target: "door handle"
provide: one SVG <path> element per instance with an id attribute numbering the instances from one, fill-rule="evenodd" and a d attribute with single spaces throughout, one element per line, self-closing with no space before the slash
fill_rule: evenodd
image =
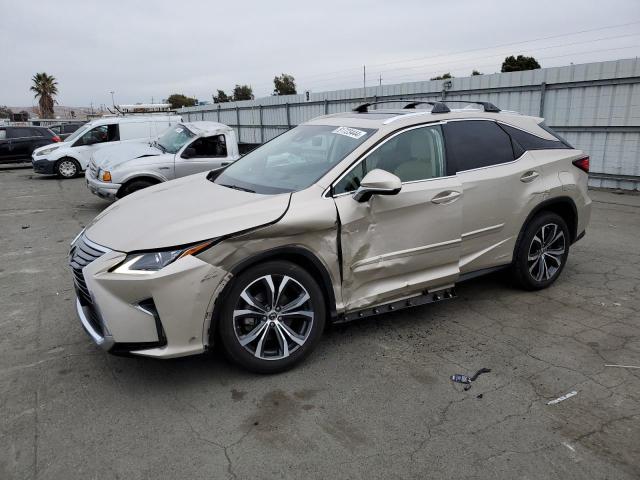
<path id="1" fill-rule="evenodd" d="M 222 161 L 221 166 L 225 166 L 230 164 L 232 162 L 223 162 Z"/>
<path id="2" fill-rule="evenodd" d="M 521 181 L 525 183 L 528 183 L 536 179 L 539 175 L 540 174 L 536 171 L 531 170 L 533 171 L 528 171 L 523 174 L 520 178 L 520 182 Z"/>
<path id="3" fill-rule="evenodd" d="M 438 194 L 431 199 L 431 203 L 440 204 L 450 203 L 454 201 L 461 196 L 460 192 L 452 190 L 448 190 L 450 191 L 445 191 Z"/>

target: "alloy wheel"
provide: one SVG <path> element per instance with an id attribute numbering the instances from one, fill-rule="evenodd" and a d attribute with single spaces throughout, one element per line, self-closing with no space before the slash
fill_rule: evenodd
<path id="1" fill-rule="evenodd" d="M 233 311 L 233 326 L 237 340 L 242 347 L 254 356 L 262 360 L 281 360 L 289 356 L 305 344 L 312 330 L 314 319 L 314 312 L 310 294 L 300 282 L 287 275 L 265 275 L 251 282 L 242 292 Z"/>
<path id="2" fill-rule="evenodd" d="M 562 265 L 566 247 L 566 241 L 564 233 L 561 227 L 554 223 L 549 223 L 544 225 L 537 231 L 532 240 L 529 249 L 527 259 L 527 264 L 529 272 L 532 278 L 539 282 L 546 281 L 550 279 L 558 272 Z"/>

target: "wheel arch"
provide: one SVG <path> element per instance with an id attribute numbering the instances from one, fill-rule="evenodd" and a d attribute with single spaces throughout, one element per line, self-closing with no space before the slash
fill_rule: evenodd
<path id="1" fill-rule="evenodd" d="M 146 174 L 137 175 L 127 178 L 120 186 L 116 195 L 119 199 L 122 191 L 130 184 L 135 181 L 143 180 L 148 181 L 153 185 L 161 183 L 167 180 L 151 174 Z"/>
<path id="2" fill-rule="evenodd" d="M 320 259 L 311 251 L 304 247 L 296 245 L 278 247 L 261 252 L 243 260 L 230 269 L 233 278 L 249 268 L 255 265 L 269 261 L 279 260 L 288 261 L 297 265 L 304 269 L 317 279 L 319 279 L 319 285 L 324 295 L 325 305 L 330 321 L 335 321 L 338 317 L 336 306 L 336 301 L 330 274 Z M 217 320 L 223 299 L 231 287 L 233 281 L 230 281 L 219 294 L 214 303 L 213 312 L 209 329 L 209 336 L 211 340 L 213 335 L 217 330 Z"/>
<path id="3" fill-rule="evenodd" d="M 569 197 L 563 196 L 549 199 L 542 202 L 532 209 L 523 223 L 514 247 L 514 257 L 522 237 L 527 226 L 537 215 L 544 211 L 556 213 L 565 221 L 569 230 L 570 240 L 570 244 L 575 242 L 578 236 L 577 228 L 578 222 L 578 212 L 574 201 Z"/>

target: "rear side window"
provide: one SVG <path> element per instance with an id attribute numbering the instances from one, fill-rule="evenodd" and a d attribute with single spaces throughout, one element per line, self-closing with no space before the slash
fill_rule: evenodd
<path id="1" fill-rule="evenodd" d="M 556 132 L 549 127 L 543 122 L 539 124 L 540 128 L 541 128 L 549 133 L 558 139 L 561 143 L 567 147 L 567 148 L 571 149 L 575 148 L 572 145 Z"/>
<path id="2" fill-rule="evenodd" d="M 515 159 L 510 136 L 493 121 L 477 120 L 447 122 L 444 126 L 447 154 L 447 174 L 452 175 L 458 172 L 510 162 Z"/>
<path id="3" fill-rule="evenodd" d="M 9 130 L 9 137 L 12 138 L 22 138 L 35 136 L 32 133 L 32 129 L 26 127 L 22 128 L 23 127 L 18 127 L 10 129 Z"/>
<path id="4" fill-rule="evenodd" d="M 40 129 L 32 128 L 31 131 L 31 136 L 44 136 L 44 132 Z"/>
<path id="5" fill-rule="evenodd" d="M 552 140 L 544 139 L 519 129 L 507 125 L 501 124 L 500 126 L 511 136 L 513 140 L 519 144 L 524 150 L 562 149 L 570 148 L 559 140 Z"/>

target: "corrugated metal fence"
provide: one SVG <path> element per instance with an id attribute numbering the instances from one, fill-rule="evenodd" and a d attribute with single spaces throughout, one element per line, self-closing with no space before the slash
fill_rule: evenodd
<path id="1" fill-rule="evenodd" d="M 576 147 L 584 150 L 591 155 L 591 186 L 640 190 L 640 59 L 626 59 L 622 60 L 549 68 L 529 71 L 486 75 L 452 79 L 448 81 L 426 81 L 353 89 L 324 92 L 305 95 L 274 96 L 248 101 L 235 102 L 187 108 L 180 112 L 186 120 L 213 120 L 232 126 L 238 133 L 242 142 L 264 142 L 302 122 L 324 114 L 346 111 L 362 103 L 365 97 L 368 101 L 403 99 L 428 100 L 446 99 L 453 100 L 479 100 L 490 101 L 504 110 L 514 110 L 524 114 L 544 117 L 547 123 Z"/>

